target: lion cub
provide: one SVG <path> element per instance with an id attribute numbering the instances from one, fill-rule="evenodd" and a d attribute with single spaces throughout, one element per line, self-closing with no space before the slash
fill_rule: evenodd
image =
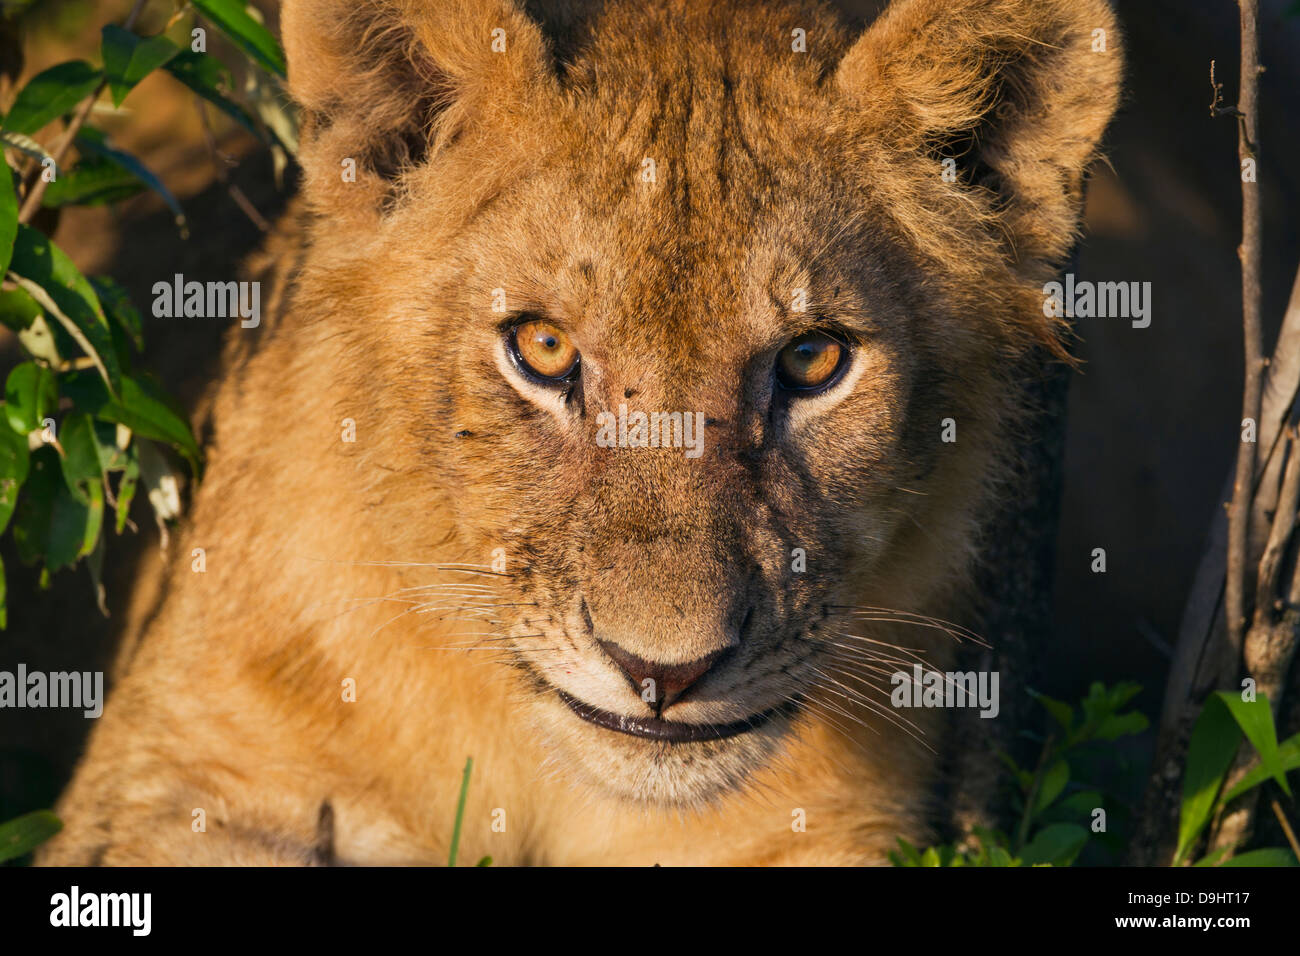
<path id="1" fill-rule="evenodd" d="M 518 4 L 504 0 L 287 0 L 282 14 L 291 90 L 303 110 L 303 201 L 275 239 L 277 314 L 255 332 L 236 328 L 216 401 L 210 463 L 178 552 L 206 549 L 205 574 L 179 560 L 60 808 L 67 827 L 43 852 L 44 863 L 443 863 L 463 765 L 474 758 L 461 855 L 506 864 L 881 863 L 897 837 L 927 840 L 945 709 L 896 707 L 898 685 L 950 662 L 972 554 L 997 481 L 1015 464 L 1007 437 L 1022 400 L 1009 371 L 1030 347 L 1060 348 L 1040 290 L 1075 237 L 1084 173 L 1116 104 L 1121 67 L 1114 19 L 1103 0 L 899 0 L 860 34 L 819 3 L 698 1 Z"/>

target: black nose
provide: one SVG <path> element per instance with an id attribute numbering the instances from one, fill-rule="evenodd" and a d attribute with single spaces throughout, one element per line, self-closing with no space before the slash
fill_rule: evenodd
<path id="1" fill-rule="evenodd" d="M 724 649 L 686 663 L 670 664 L 649 661 L 627 651 L 618 645 L 607 641 L 600 641 L 600 645 L 606 653 L 630 679 L 637 693 L 652 706 L 656 713 L 677 700 L 687 689 L 698 681 L 728 650 Z"/>

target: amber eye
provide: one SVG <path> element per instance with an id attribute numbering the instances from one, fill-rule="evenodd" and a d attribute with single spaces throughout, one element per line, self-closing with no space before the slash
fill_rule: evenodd
<path id="1" fill-rule="evenodd" d="M 793 340 L 782 349 L 777 358 L 776 371 L 778 380 L 785 388 L 796 391 L 811 391 L 821 389 L 833 381 L 845 363 L 848 350 L 845 344 L 828 333 L 820 332 L 809 332 Z"/>
<path id="2" fill-rule="evenodd" d="M 538 319 L 524 322 L 512 328 L 509 334 L 509 343 L 516 359 L 523 369 L 535 377 L 550 382 L 563 382 L 572 378 L 578 367 L 580 354 L 565 332 L 550 322 Z"/>

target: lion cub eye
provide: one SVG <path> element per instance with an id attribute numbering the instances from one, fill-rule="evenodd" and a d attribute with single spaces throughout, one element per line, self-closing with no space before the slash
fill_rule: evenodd
<path id="1" fill-rule="evenodd" d="M 798 392 L 820 391 L 834 381 L 847 363 L 848 349 L 845 344 L 830 334 L 823 332 L 808 332 L 793 340 L 782 349 L 777 358 L 776 373 L 778 381 L 784 388 Z"/>
<path id="2" fill-rule="evenodd" d="M 525 372 L 540 380 L 550 383 L 568 382 L 576 373 L 580 359 L 580 354 L 565 332 L 553 324 L 544 320 L 537 319 L 524 322 L 513 327 L 508 334 L 508 343 L 516 361 Z"/>

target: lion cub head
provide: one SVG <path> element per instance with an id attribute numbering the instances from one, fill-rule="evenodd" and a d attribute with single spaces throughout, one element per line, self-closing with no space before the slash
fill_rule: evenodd
<path id="1" fill-rule="evenodd" d="M 494 580 L 491 640 L 522 678 L 518 706 L 573 776 L 632 798 L 666 804 L 694 804 L 742 783 L 810 719 L 852 725 L 889 706 L 881 675 L 895 668 L 871 627 L 896 612 L 941 611 L 960 588 L 989 489 L 1010 460 L 1006 435 L 1019 403 L 1009 371 L 1029 347 L 1059 348 L 1039 290 L 1074 241 L 1084 172 L 1117 100 L 1119 37 L 1103 0 L 900 0 L 860 35 L 821 5 L 687 0 L 520 6 L 505 0 L 295 0 L 283 12 L 292 90 L 304 109 L 305 195 L 316 217 L 294 304 L 344 343 L 339 389 L 368 404 L 384 440 L 356 448 L 358 474 L 370 483 L 370 521 L 415 560 L 503 553 L 508 571 Z"/>

